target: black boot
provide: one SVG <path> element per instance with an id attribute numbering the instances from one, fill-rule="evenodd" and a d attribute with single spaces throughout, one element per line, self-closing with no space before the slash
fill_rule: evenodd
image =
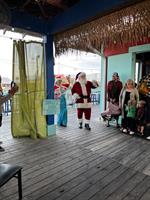
<path id="1" fill-rule="evenodd" d="M 89 130 L 90 132 L 91 129 L 89 125 L 90 124 L 85 124 L 85 129 Z"/>
<path id="2" fill-rule="evenodd" d="M 5 150 L 1 145 L 0 148 L 0 152 L 4 152 Z"/>
<path id="3" fill-rule="evenodd" d="M 82 122 L 79 123 L 79 128 L 82 129 Z"/>

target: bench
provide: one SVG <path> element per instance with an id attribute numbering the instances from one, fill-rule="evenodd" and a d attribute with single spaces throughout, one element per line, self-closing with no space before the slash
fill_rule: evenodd
<path id="1" fill-rule="evenodd" d="M 4 185 L 10 180 L 14 177 L 18 179 L 18 188 L 19 200 L 23 199 L 22 198 L 22 177 L 21 173 L 22 167 L 9 164 L 0 163 L 0 187 L 2 187 Z"/>
<path id="2" fill-rule="evenodd" d="M 98 93 L 92 93 L 91 96 L 91 102 L 94 104 L 99 104 L 100 102 L 100 94 Z"/>

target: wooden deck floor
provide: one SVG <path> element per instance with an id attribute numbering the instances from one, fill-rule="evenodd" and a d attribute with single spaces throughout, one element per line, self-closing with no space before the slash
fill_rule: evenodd
<path id="1" fill-rule="evenodd" d="M 112 126 L 108 128 L 104 123 L 99 120 L 98 106 L 94 104 L 91 124 L 92 128 L 91 132 L 78 129 L 75 110 L 69 107 L 69 122 L 67 128 L 58 128 L 57 135 L 44 140 L 33 140 L 28 138 L 16 139 L 12 139 L 10 131 L 10 117 L 4 117 L 4 121 L 3 125 L 0 129 L 0 140 L 3 140 L 3 145 L 6 150 L 4 153 L 0 152 L 0 162 L 3 162 L 17 164 L 23 166 L 23 200 L 89 200 L 140 200 L 150 200 L 150 142 L 140 138 L 123 134 L 116 128 Z M 18 198 L 17 189 L 17 184 L 16 180 L 12 180 L 0 189 L 0 200 L 15 200 Z"/>

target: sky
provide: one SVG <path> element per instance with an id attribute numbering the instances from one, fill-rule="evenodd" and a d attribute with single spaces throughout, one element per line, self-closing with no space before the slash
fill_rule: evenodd
<path id="1" fill-rule="evenodd" d="M 12 43 L 13 41 L 11 39 L 5 38 L 0 37 L 0 75 L 3 77 L 8 77 L 11 81 L 12 77 L 12 53 L 13 47 Z"/>
<path id="2" fill-rule="evenodd" d="M 82 52 L 78 54 L 76 53 L 68 53 L 67 55 L 63 55 L 59 57 L 56 57 L 55 62 L 54 73 L 57 74 L 63 74 L 67 75 L 70 74 L 74 75 L 81 71 L 82 71 L 86 72 L 86 74 L 94 74 L 98 73 L 100 74 L 101 61 L 101 57 L 98 55 L 90 53 L 88 53 Z"/>

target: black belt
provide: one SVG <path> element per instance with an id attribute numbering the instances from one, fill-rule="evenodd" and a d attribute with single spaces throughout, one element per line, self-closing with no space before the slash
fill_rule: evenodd
<path id="1" fill-rule="evenodd" d="M 80 97 L 84 99 L 88 99 L 90 97 L 86 95 L 80 95 Z"/>

